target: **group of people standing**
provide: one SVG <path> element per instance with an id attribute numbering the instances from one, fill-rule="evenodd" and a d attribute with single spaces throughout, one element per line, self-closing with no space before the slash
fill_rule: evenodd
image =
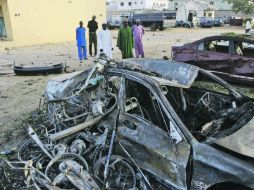
<path id="1" fill-rule="evenodd" d="M 136 20 L 136 24 L 131 28 L 128 23 L 128 19 L 125 19 L 123 22 L 123 27 L 119 30 L 117 42 L 117 45 L 122 53 L 122 58 L 124 59 L 133 57 L 132 49 L 135 47 L 135 50 L 136 58 L 139 58 L 140 55 L 143 59 L 144 57 L 144 52 L 143 47 L 142 38 L 144 34 L 144 28 L 141 24 L 140 26 L 140 20 Z"/>
<path id="2" fill-rule="evenodd" d="M 131 51 L 135 48 L 136 59 L 140 57 L 144 58 L 144 52 L 143 47 L 142 38 L 144 34 L 144 27 L 140 24 L 140 20 L 136 20 L 136 24 L 131 28 L 128 23 L 128 19 L 124 19 L 123 25 L 119 31 L 117 41 L 117 46 L 120 50 L 122 54 L 122 58 L 124 59 L 133 57 L 133 52 Z M 96 21 L 96 16 L 93 16 L 91 21 L 89 21 L 87 27 L 89 30 L 89 53 L 91 57 L 97 55 L 97 41 L 100 52 L 106 54 L 110 58 L 112 58 L 112 49 L 113 51 L 112 42 L 112 38 L 110 32 L 107 28 L 107 24 L 105 23 L 102 24 L 102 29 L 97 34 L 96 32 L 98 28 L 98 24 Z M 80 63 L 87 59 L 86 32 L 85 28 L 82 21 L 80 21 L 79 26 L 76 30 L 76 39 L 78 48 L 78 52 Z M 94 55 L 93 53 L 92 48 L 94 45 Z"/>

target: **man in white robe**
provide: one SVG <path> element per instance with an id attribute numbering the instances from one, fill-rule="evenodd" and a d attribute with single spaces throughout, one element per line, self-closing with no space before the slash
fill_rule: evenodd
<path id="1" fill-rule="evenodd" d="M 112 40 L 111 35 L 108 29 L 107 28 L 107 24 L 103 23 L 102 26 L 102 30 L 99 31 L 98 36 L 98 46 L 100 50 L 100 53 L 103 53 L 110 58 L 112 58 L 112 49 L 113 51 L 112 44 Z"/>

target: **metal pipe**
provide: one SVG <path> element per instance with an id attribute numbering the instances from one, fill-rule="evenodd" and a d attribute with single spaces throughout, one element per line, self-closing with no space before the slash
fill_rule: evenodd
<path id="1" fill-rule="evenodd" d="M 183 90 L 184 89 L 180 88 L 180 93 L 183 106 L 183 110 L 186 111 L 187 109 L 186 99 L 185 99 Z"/>
<path id="2" fill-rule="evenodd" d="M 114 129 L 113 131 L 110 144 L 109 151 L 108 153 L 106 162 L 104 172 L 104 180 L 105 180 L 107 179 L 108 171 L 109 164 L 111 156 L 113 151 L 113 147 L 115 138 L 116 132 Z"/>
<path id="3" fill-rule="evenodd" d="M 82 130 L 84 130 L 84 129 L 93 125 L 101 120 L 105 114 L 104 114 L 88 120 L 89 121 L 85 121 L 85 122 L 75 126 L 69 128 L 61 131 L 57 133 L 50 135 L 49 137 L 51 141 L 56 141 L 61 139 L 65 137 L 76 133 Z"/>
<path id="4" fill-rule="evenodd" d="M 90 79 L 91 78 L 93 73 L 94 73 L 98 66 L 98 64 L 97 64 L 95 65 L 94 65 L 87 78 L 84 85 L 76 94 L 80 94 L 84 89 L 86 89 L 89 83 Z"/>
<path id="5" fill-rule="evenodd" d="M 27 130 L 28 130 L 28 133 L 29 135 L 33 140 L 41 149 L 51 160 L 53 157 L 44 146 L 44 145 L 41 140 L 40 140 L 38 136 L 35 132 L 31 126 L 29 126 Z"/>

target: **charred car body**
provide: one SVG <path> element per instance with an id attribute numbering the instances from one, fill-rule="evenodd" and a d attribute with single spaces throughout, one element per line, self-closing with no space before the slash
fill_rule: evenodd
<path id="1" fill-rule="evenodd" d="M 215 74 L 219 76 L 225 80 L 230 82 L 239 83 L 250 85 L 254 84 L 254 39 L 238 36 L 231 36 L 226 35 L 222 36 L 215 36 L 209 37 L 181 46 L 172 46 L 172 56 L 175 61 L 183 62 L 195 65 L 210 71 Z"/>
<path id="2" fill-rule="evenodd" d="M 31 139 L 22 146 L 18 154 L 19 162 L 6 162 L 12 167 L 18 169 L 24 169 L 27 177 L 27 184 L 38 189 L 162 189 L 254 189 L 254 153 L 253 149 L 254 107 L 250 99 L 234 89 L 222 80 L 206 71 L 191 65 L 159 60 L 145 59 L 140 60 L 128 59 L 118 64 L 112 63 L 110 60 L 99 58 L 93 68 L 68 78 L 49 81 L 43 100 L 45 104 L 41 105 L 49 124 L 38 127 L 38 129 L 28 128 L 28 133 Z M 213 81 L 224 88 L 219 92 L 199 86 L 200 81 L 204 79 Z"/>

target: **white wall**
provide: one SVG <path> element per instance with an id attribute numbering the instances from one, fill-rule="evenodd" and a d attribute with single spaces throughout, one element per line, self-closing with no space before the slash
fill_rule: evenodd
<path id="1" fill-rule="evenodd" d="M 202 2 L 212 6 L 217 10 L 231 10 L 233 5 L 229 4 L 223 0 L 200 0 L 200 2 Z M 173 1 L 169 1 L 169 4 L 168 9 L 173 10 L 176 8 L 175 5 L 175 3 L 177 3 L 179 7 L 180 6 L 186 3 L 186 0 L 171 0 Z M 199 0 L 195 0 L 197 1 Z"/>
<path id="2" fill-rule="evenodd" d="M 145 3 L 146 5 L 145 1 L 147 0 L 108 0 L 107 3 L 107 11 L 114 11 L 129 10 L 144 9 L 145 7 Z"/>
<path id="3" fill-rule="evenodd" d="M 160 10 L 167 9 L 168 7 L 168 0 L 107 0 L 107 11 L 113 11 L 130 10 L 136 10 L 149 9 Z M 123 5 L 120 4 L 123 3 Z"/>

